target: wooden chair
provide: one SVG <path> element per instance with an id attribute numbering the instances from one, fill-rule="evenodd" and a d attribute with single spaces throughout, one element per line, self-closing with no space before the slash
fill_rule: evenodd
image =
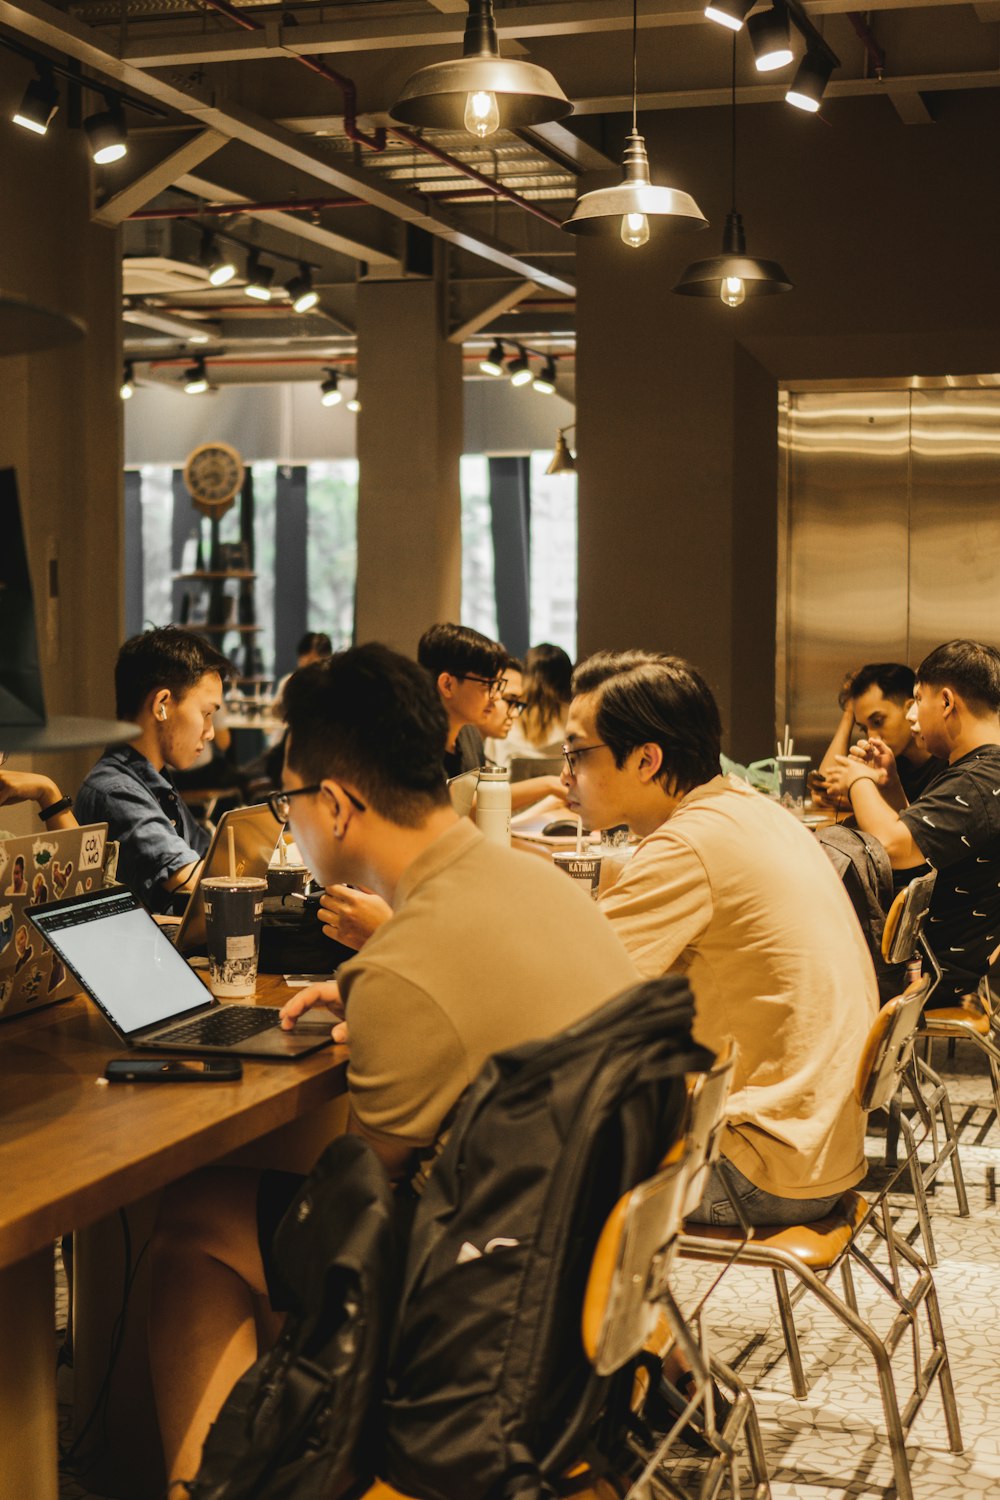
<path id="1" fill-rule="evenodd" d="M 886 1165 L 895 1168 L 895 1144 L 899 1130 L 906 1136 L 907 1154 L 919 1227 L 930 1266 L 937 1263 L 927 1199 L 943 1167 L 950 1162 L 959 1215 L 965 1218 L 970 1212 L 950 1097 L 942 1078 L 931 1068 L 929 1060 L 914 1051 L 903 1073 L 903 1083 L 912 1103 L 914 1114 L 923 1126 L 923 1140 L 930 1141 L 930 1158 L 916 1167 L 912 1124 L 904 1114 L 898 1092 L 890 1108 L 886 1150 Z M 940 979 L 941 971 L 924 931 L 936 878 L 935 871 L 916 879 L 895 897 L 887 917 L 882 942 L 883 957 L 888 964 L 912 963 L 923 955 L 930 969 L 928 1001 Z M 918 1032 L 926 1037 L 926 1008 Z"/>
<path id="2" fill-rule="evenodd" d="M 722 1226 L 688 1225 L 679 1245 L 683 1257 L 716 1263 L 730 1258 L 735 1250 L 738 1263 L 772 1271 L 795 1397 L 803 1399 L 808 1392 L 786 1279 L 790 1275 L 865 1345 L 875 1363 L 899 1500 L 914 1500 L 904 1441 L 935 1380 L 942 1398 L 950 1450 L 962 1452 L 959 1420 L 933 1275 L 925 1260 L 894 1230 L 885 1191 L 869 1204 L 856 1192 L 845 1193 L 830 1216 L 813 1223 L 789 1227 L 755 1227 L 746 1241 L 740 1230 Z M 884 1106 L 901 1085 L 930 981 L 923 979 L 880 1011 L 866 1044 L 856 1078 L 855 1095 L 864 1109 Z M 882 1335 L 860 1316 L 851 1270 L 854 1264 L 861 1266 L 891 1299 L 897 1309 L 889 1329 Z M 901 1411 L 891 1360 L 907 1333 L 911 1335 L 914 1373 L 913 1388 Z M 861 1244 L 862 1233 L 872 1227 L 886 1252 L 886 1266 L 877 1265 Z M 924 1308 L 930 1340 L 927 1358 L 922 1357 L 917 1315 Z M 842 1298 L 827 1283 L 838 1270 L 843 1282 Z M 912 1272 L 912 1285 L 903 1286 L 902 1268 Z"/>

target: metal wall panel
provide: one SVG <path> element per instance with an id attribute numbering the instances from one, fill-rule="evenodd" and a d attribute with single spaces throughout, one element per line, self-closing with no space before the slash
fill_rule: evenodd
<path id="1" fill-rule="evenodd" d="M 934 646 L 961 636 L 1000 646 L 1000 390 L 957 389 L 912 392 L 912 469 L 910 595 L 910 660 L 915 667 Z"/>
<path id="2" fill-rule="evenodd" d="M 909 447 L 909 392 L 790 393 L 787 430 L 787 530 L 779 588 L 785 586 L 785 713 L 795 738 L 796 751 L 820 757 L 838 721 L 837 694 L 845 673 L 871 660 L 906 660 L 908 651 Z"/>

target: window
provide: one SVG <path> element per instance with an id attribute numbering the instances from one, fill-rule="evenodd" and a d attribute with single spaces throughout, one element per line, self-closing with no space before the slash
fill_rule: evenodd
<path id="1" fill-rule="evenodd" d="M 357 562 L 357 519 L 359 466 L 355 458 L 307 464 L 307 562 L 308 628 L 328 632 L 335 650 L 349 646 L 353 640 Z"/>
<path id="2" fill-rule="evenodd" d="M 461 622 L 493 639 L 497 636 L 497 612 L 495 590 L 495 567 L 491 512 L 489 466 L 485 454 L 462 455 L 460 467 L 462 557 L 462 583 Z"/>
<path id="3" fill-rule="evenodd" d="M 577 479 L 575 473 L 547 475 L 545 470 L 552 458 L 552 452 L 531 453 L 530 475 L 530 638 L 532 643 L 547 642 L 561 646 L 574 661 L 577 648 Z"/>

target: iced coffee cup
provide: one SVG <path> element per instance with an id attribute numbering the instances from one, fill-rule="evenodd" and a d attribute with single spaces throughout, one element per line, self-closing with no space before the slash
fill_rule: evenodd
<path id="1" fill-rule="evenodd" d="M 255 995 L 264 898 L 267 893 L 267 881 L 263 878 L 234 876 L 205 878 L 200 884 L 204 902 L 207 950 L 211 993 L 219 998 L 245 998 Z"/>
<path id="2" fill-rule="evenodd" d="M 602 854 L 600 850 L 587 850 L 581 853 L 573 851 L 558 851 L 553 854 L 553 863 L 581 885 L 593 899 L 597 898 L 601 870 Z"/>

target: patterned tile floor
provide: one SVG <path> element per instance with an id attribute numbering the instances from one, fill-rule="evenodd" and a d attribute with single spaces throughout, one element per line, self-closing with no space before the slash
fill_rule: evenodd
<path id="1" fill-rule="evenodd" d="M 712 1295 L 710 1324 L 716 1352 L 738 1365 L 755 1394 L 775 1500 L 878 1500 L 895 1493 L 873 1364 L 837 1321 L 805 1300 L 795 1311 L 811 1395 L 803 1402 L 793 1399 L 768 1275 L 731 1270 Z M 962 1456 L 949 1453 L 940 1402 L 935 1392 L 927 1400 L 908 1443 L 915 1500 L 961 1500 L 978 1495 L 1000 1497 L 1000 1428 L 995 1424 L 996 1391 L 1000 1377 L 1000 1294 L 995 1286 L 1000 1257 L 1000 1203 L 988 1202 L 987 1174 L 1000 1166 L 1000 1132 L 993 1112 L 988 1079 L 971 1047 L 959 1046 L 957 1059 L 946 1061 L 940 1043 L 934 1061 L 947 1080 L 961 1130 L 962 1158 L 971 1211 L 969 1218 L 959 1218 L 950 1179 L 944 1176 L 930 1202 L 939 1261 L 935 1274 L 957 1394 L 965 1447 Z M 706 1269 L 681 1266 L 676 1282 L 683 1302 L 696 1303 Z M 870 1297 L 859 1273 L 856 1277 L 861 1308 L 880 1328 L 882 1299 Z M 91 1493 L 67 1476 L 60 1490 L 61 1500 L 92 1500 Z M 905 1233 L 916 1225 L 911 1205 L 901 1194 L 898 1222 Z M 909 1345 L 904 1340 L 893 1363 L 902 1388 Z M 869 1139 L 870 1158 L 880 1159 L 885 1140 Z"/>

